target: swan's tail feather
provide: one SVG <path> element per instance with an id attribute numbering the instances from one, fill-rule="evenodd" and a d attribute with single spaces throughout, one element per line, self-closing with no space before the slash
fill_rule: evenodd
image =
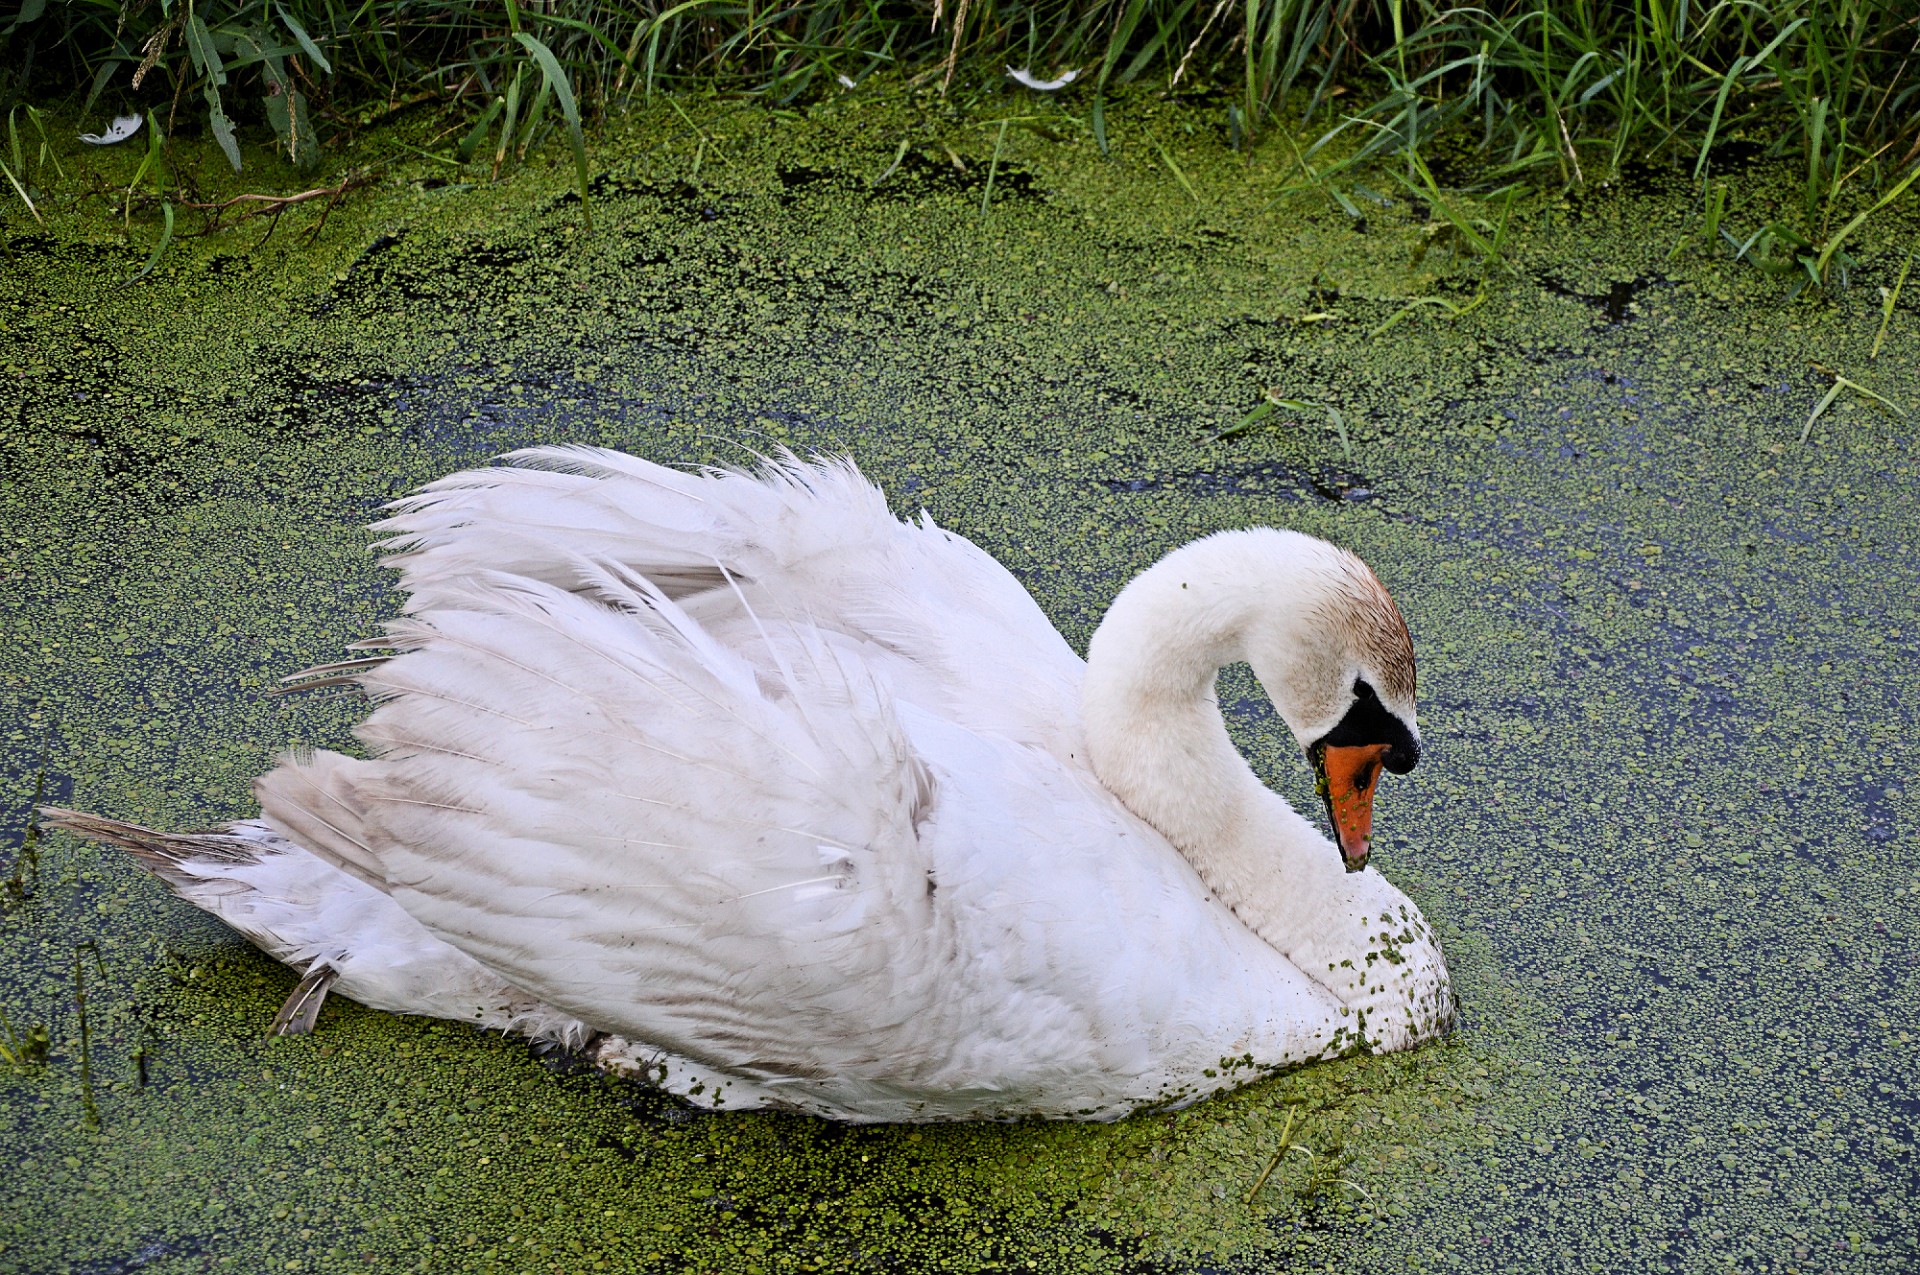
<path id="1" fill-rule="evenodd" d="M 192 871 L 192 865 L 217 868 L 245 867 L 258 863 L 264 848 L 261 843 L 214 829 L 171 834 L 136 824 L 64 808 L 47 806 L 39 810 L 49 827 L 130 851 L 146 869 L 175 888 L 204 892 L 209 884 L 207 873 Z"/>
<path id="2" fill-rule="evenodd" d="M 386 663 L 393 658 L 391 653 L 357 658 L 309 667 L 279 679 L 280 685 L 270 693 L 277 695 L 288 695 L 331 686 L 359 686 L 359 676 Z"/>
<path id="3" fill-rule="evenodd" d="M 311 1033 L 330 993 L 379 1009 L 437 1017 L 576 1044 L 588 1034 L 584 1024 L 515 988 L 418 922 L 384 892 L 369 886 L 345 859 L 366 853 L 329 824 L 361 831 L 334 803 L 352 760 L 332 753 L 289 762 L 270 774 L 269 795 L 305 792 L 327 812 L 314 820 L 341 858 L 314 851 L 264 821 L 246 821 L 200 832 L 170 833 L 65 808 L 42 807 L 45 826 L 125 849 L 181 898 L 212 914 L 270 957 L 303 975 L 272 1021 L 273 1036 Z"/>
<path id="4" fill-rule="evenodd" d="M 269 1034 L 273 1036 L 305 1035 L 313 1030 L 330 989 L 339 976 L 338 970 L 324 962 L 316 961 L 298 982 L 274 1018 Z"/>

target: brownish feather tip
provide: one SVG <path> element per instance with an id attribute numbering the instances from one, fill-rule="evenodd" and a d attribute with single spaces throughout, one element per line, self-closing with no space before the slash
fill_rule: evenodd
<path id="1" fill-rule="evenodd" d="M 182 871 L 180 866 L 191 861 L 245 866 L 259 861 L 255 848 L 245 841 L 216 830 L 170 834 L 133 823 L 54 806 L 39 807 L 40 816 L 50 828 L 104 844 L 120 847 L 132 853 L 149 871 L 176 886 L 198 883 L 202 878 Z"/>

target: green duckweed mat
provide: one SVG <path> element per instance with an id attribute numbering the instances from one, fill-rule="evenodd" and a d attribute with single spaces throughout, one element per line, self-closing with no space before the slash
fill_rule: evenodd
<path id="1" fill-rule="evenodd" d="M 1904 1272 L 1916 1268 L 1920 911 L 1914 784 L 1920 681 L 1914 417 L 1920 406 L 1919 286 L 1893 294 L 1917 227 L 1909 205 L 1881 211 L 1851 238 L 1848 287 L 1791 298 L 1792 265 L 1707 247 L 1686 175 L 1648 168 L 1617 184 L 1451 208 L 1505 230 L 1497 264 L 1389 175 L 1337 192 L 1308 188 L 1283 137 L 1235 154 L 1205 98 L 1111 103 L 1104 156 L 1080 101 L 1017 97 L 966 116 L 874 87 L 796 113 L 692 101 L 607 125 L 592 148 L 594 230 L 585 231 L 564 150 L 498 184 L 403 151 L 321 222 L 322 199 L 201 237 L 193 215 L 145 279 L 158 219 L 121 220 L 138 153 L 74 147 L 39 227 L 14 205 L 0 234 L 0 809 L 7 832 L 0 903 L 0 1269 L 15 1271 L 1271 1272 L 1562 1271 Z M 470 1029 L 331 1004 L 309 1039 L 263 1038 L 293 978 L 114 854 L 32 828 L 36 799 L 182 828 L 253 814 L 247 782 L 286 747 L 348 745 L 353 700 L 268 695 L 276 680 L 370 633 L 398 604 L 359 530 L 396 493 L 516 445 L 603 442 L 668 462 L 739 461 L 776 446 L 850 451 L 904 513 L 924 507 L 1007 562 L 1078 645 L 1127 576 L 1195 534 L 1257 522 L 1305 529 L 1360 551 L 1399 597 L 1420 651 L 1425 762 L 1382 786 L 1376 861 L 1437 923 L 1464 1003 L 1459 1033 L 1419 1053 L 1319 1065 L 1187 1110 L 1113 1124 L 848 1128 L 782 1115 L 706 1115 Z M 1237 737 L 1264 777 L 1311 810 L 1307 770 L 1243 669 L 1222 679 Z M 1797 175 L 1759 165 L 1729 173 L 1728 226 L 1742 238 L 1801 199 Z M 211 145 L 181 152 L 206 201 L 295 181 L 262 157 L 237 187 Z"/>

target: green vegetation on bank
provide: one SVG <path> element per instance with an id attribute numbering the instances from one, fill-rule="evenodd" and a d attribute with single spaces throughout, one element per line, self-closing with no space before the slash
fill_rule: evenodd
<path id="1" fill-rule="evenodd" d="M 1475 140 L 1495 174 L 1542 173 L 1576 184 L 1613 171 L 1628 157 L 1686 155 L 1704 176 L 1714 142 L 1739 131 L 1764 129 L 1771 153 L 1805 157 L 1810 190 L 1867 172 L 1881 184 L 1920 158 L 1920 26 L 1906 0 L 1755 0 L 1707 4 L 1684 0 L 1510 0 L 1477 8 L 1419 0 L 1019 0 L 801 0 L 768 6 L 737 0 L 503 0 L 371 0 L 352 6 L 335 0 L 25 0 L 1 35 L 0 104 L 38 103 L 57 98 L 153 113 L 170 132 L 189 116 L 211 128 L 238 169 L 235 123 L 265 122 L 294 161 L 308 164 L 324 144 L 395 111 L 427 104 L 447 113 L 449 147 L 463 159 L 486 153 L 495 169 L 533 140 L 551 113 L 578 127 L 575 101 L 591 113 L 661 89 L 721 87 L 790 105 L 890 69 L 942 90 L 981 80 L 955 70 L 1009 63 L 1100 91 L 1133 83 L 1220 88 L 1224 123 L 1237 137 L 1259 132 L 1278 112 L 1298 109 L 1333 133 L 1356 131 L 1361 155 L 1414 149 L 1449 131 Z"/>
<path id="2" fill-rule="evenodd" d="M 48 199 L 71 193 L 50 128 L 132 114 L 145 132 L 139 173 L 112 197 L 123 224 L 151 227 L 149 272 L 179 233 L 197 233 L 318 199 L 328 210 L 378 173 L 342 162 L 371 127 L 398 121 L 391 145 L 466 179 L 499 177 L 545 144 L 566 145 L 584 217 L 591 222 L 587 127 L 659 91 L 725 93 L 789 112 L 882 82 L 931 108 L 1000 115 L 999 128 L 1073 126 L 1108 153 L 1107 108 L 1115 98 L 1178 94 L 1237 151 L 1263 136 L 1286 143 L 1289 192 L 1315 190 L 1358 220 L 1369 180 L 1431 207 L 1447 237 L 1496 262 L 1515 196 L 1610 181 L 1636 160 L 1686 172 L 1698 189 L 1699 219 L 1682 248 L 1735 256 L 1804 288 L 1845 284 L 1853 260 L 1845 246 L 1864 222 L 1907 195 L 1920 177 L 1920 27 L 1904 0 L 1722 0 L 1550 0 L 1453 9 L 1428 0 L 1049 0 L 936 0 L 932 5 L 810 0 L 769 7 L 718 1 L 370 0 L 352 7 L 330 0 L 24 0 L 0 34 L 0 216 L 40 219 Z M 1760 155 L 1785 160 L 1805 175 L 1797 197 L 1753 222 L 1730 217 L 1724 174 Z M 174 162 L 173 138 L 210 136 L 243 186 Z M 328 157 L 325 181 L 262 167 L 269 146 L 291 167 L 311 174 Z M 1004 93 L 1030 99 L 1008 117 Z M 1181 178 L 1181 157 L 1164 151 L 1166 168 Z"/>

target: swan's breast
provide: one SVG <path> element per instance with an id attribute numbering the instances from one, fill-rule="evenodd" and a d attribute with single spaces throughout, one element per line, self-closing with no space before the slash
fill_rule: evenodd
<path id="1" fill-rule="evenodd" d="M 1157 1070 L 1174 1054 L 1220 1056 L 1299 1042 L 1304 1025 L 1336 1020 L 1339 1004 L 1213 898 L 1185 859 L 1153 829 L 1133 816 L 1086 771 L 1073 769 L 1048 752 L 973 733 L 902 705 L 901 725 L 934 776 L 937 792 L 923 837 L 931 863 L 936 908 L 948 911 L 955 947 L 951 987 L 980 1010 L 982 1030 L 997 1036 L 1045 1031 L 1042 1020 L 1071 1024 L 1100 1067 L 1122 1073 Z"/>

